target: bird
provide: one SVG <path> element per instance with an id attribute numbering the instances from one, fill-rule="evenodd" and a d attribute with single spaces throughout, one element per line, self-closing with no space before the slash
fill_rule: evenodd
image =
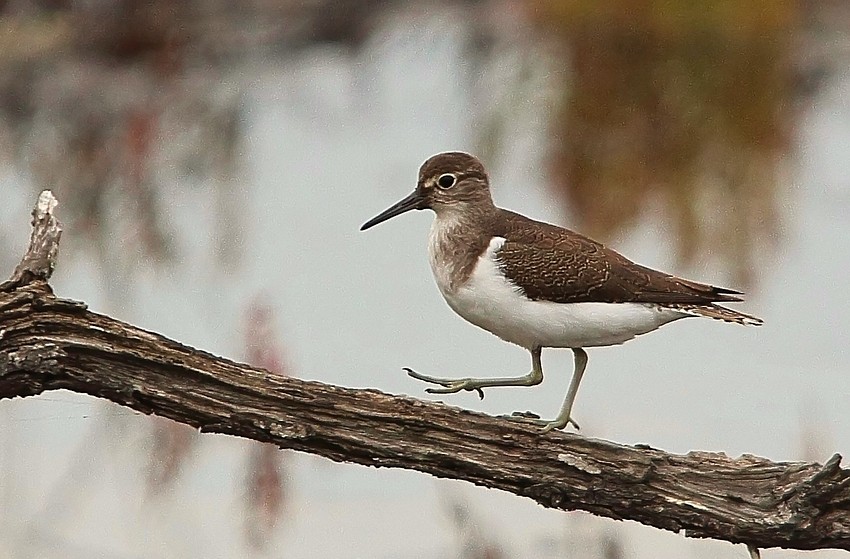
<path id="1" fill-rule="evenodd" d="M 412 193 L 362 225 L 361 232 L 408 211 L 431 209 L 435 215 L 428 238 L 429 264 L 439 290 L 449 307 L 467 321 L 531 352 L 532 370 L 527 374 L 514 377 L 480 378 L 445 378 L 421 374 L 409 368 L 404 369 L 410 377 L 436 386 L 425 390 L 439 395 L 474 390 L 483 399 L 485 388 L 505 386 L 535 386 L 543 381 L 541 358 L 543 348 L 567 348 L 573 351 L 574 370 L 567 394 L 557 416 L 550 421 L 528 413 L 516 413 L 509 418 L 542 426 L 542 433 L 570 425 L 580 428 L 570 415 L 588 362 L 586 348 L 618 345 L 674 321 L 689 317 L 702 317 L 744 325 L 762 325 L 761 319 L 718 304 L 743 301 L 740 291 L 688 280 L 638 264 L 598 242 L 571 230 L 536 220 L 496 206 L 492 200 L 489 177 L 482 162 L 472 154 L 457 151 L 440 153 L 427 159 L 420 167 L 416 187 Z"/>

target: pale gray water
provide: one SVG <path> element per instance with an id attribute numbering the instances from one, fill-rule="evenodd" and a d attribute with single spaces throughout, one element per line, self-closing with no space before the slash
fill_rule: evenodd
<path id="1" fill-rule="evenodd" d="M 212 202 L 198 198 L 203 191 L 175 187 L 167 211 L 181 226 L 182 259 L 171 272 L 139 272 L 121 305 L 108 301 L 97 261 L 62 259 L 54 282 L 59 295 L 85 300 L 93 308 L 215 353 L 242 359 L 241 323 L 245 306 L 260 290 L 273 299 L 289 357 L 299 377 L 424 397 L 423 387 L 401 373 L 402 365 L 441 375 L 525 373 L 530 364 L 527 354 L 462 321 L 447 308 L 432 282 L 424 245 L 431 217 L 425 211 L 403 216 L 362 234 L 359 225 L 412 190 L 419 164 L 430 154 L 450 149 L 474 150 L 473 113 L 458 76 L 465 68 L 454 37 L 433 25 L 408 38 L 404 55 L 392 48 L 394 38 L 375 43 L 354 65 L 330 49 L 264 72 L 247 98 L 244 261 L 232 275 L 216 271 L 206 232 L 212 219 Z M 574 413 L 587 435 L 681 452 L 698 449 L 762 455 L 777 460 L 802 459 L 803 419 L 823 437 L 822 461 L 832 452 L 850 453 L 850 355 L 846 348 L 850 326 L 850 294 L 845 279 L 850 269 L 850 106 L 850 72 L 838 73 L 808 109 L 797 139 L 798 155 L 789 164 L 784 238 L 757 291 L 740 308 L 765 318 L 763 328 L 742 328 L 704 320 L 682 321 L 620 347 L 593 350 Z M 73 543 L 85 557 L 243 557 L 239 491 L 246 442 L 211 435 L 162 505 L 143 506 L 138 429 L 105 441 L 108 451 L 84 456 L 80 467 L 89 473 L 89 485 L 55 492 L 52 482 L 69 466 L 70 454 L 97 423 L 81 415 L 114 413 L 116 425 L 131 421 L 81 397 L 56 392 L 43 398 L 1 402 L 0 507 L 0 557 L 73 557 Z M 409 472 L 336 465 L 308 456 L 297 456 L 292 471 L 291 507 L 269 555 L 295 557 L 444 557 L 453 552 L 455 539 L 442 503 L 448 494 L 468 498 L 484 533 L 493 533 L 511 557 L 556 557 L 557 539 L 570 533 L 576 558 L 608 529 L 623 534 L 627 557 L 744 557 L 744 550 L 723 543 L 698 541 L 636 525 L 543 510 L 531 501 Z M 506 164 L 490 163 L 497 203 L 528 215 L 569 225 L 548 200 L 535 150 L 542 142 L 524 130 Z M 545 383 L 538 388 L 490 390 L 482 403 L 473 393 L 445 397 L 450 404 L 496 413 L 530 409 L 546 416 L 556 413 L 569 380 L 570 352 L 544 352 Z M 674 271 L 671 246 L 658 224 L 649 221 L 617 248 L 641 263 Z M 10 204 L 0 210 L 6 236 L 23 248 L 31 196 L 14 187 Z M 699 280 L 727 283 L 718 269 L 676 270 Z M 770 552 L 767 557 L 786 557 L 792 553 Z M 22 519 L 36 518 L 27 532 Z"/>

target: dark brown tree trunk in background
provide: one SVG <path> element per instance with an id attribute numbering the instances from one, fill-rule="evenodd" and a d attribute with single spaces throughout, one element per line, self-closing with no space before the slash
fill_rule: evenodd
<path id="1" fill-rule="evenodd" d="M 239 436 L 340 461 L 373 466 L 413 469 L 440 477 L 458 479 L 528 497 L 546 507 L 587 511 L 610 518 L 631 520 L 696 537 L 716 538 L 757 547 L 850 549 L 850 470 L 840 468 L 838 454 L 826 463 L 777 463 L 747 454 L 735 460 L 719 453 L 694 452 L 678 456 L 643 446 L 630 447 L 563 432 L 540 434 L 538 428 L 426 401 L 368 390 L 356 390 L 284 377 L 215 356 L 88 310 L 84 304 L 55 297 L 47 282 L 54 265 L 61 229 L 53 214 L 55 199 L 46 191 L 34 211 L 32 244 L 10 280 L 0 284 L 0 399 L 39 394 L 47 390 L 66 389 L 104 398 L 147 414 L 155 414 L 211 432 Z"/>

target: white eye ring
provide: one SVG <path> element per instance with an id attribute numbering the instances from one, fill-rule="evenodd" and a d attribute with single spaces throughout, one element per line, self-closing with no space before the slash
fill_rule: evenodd
<path id="1" fill-rule="evenodd" d="M 436 183 L 438 187 L 445 190 L 450 188 L 456 184 L 456 175 L 449 173 L 447 173 L 442 175 L 438 178 Z"/>

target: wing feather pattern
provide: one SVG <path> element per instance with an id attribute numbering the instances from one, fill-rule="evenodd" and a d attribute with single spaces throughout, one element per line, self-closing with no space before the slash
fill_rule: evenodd
<path id="1" fill-rule="evenodd" d="M 530 299 L 551 301 L 559 303 L 594 302 L 641 302 L 665 305 L 696 305 L 727 301 L 741 301 L 740 292 L 683 279 L 636 264 L 618 253 L 586 237 L 550 224 L 535 221 L 510 211 L 501 210 L 502 214 L 493 233 L 507 239 L 496 255 L 504 272 Z"/>

